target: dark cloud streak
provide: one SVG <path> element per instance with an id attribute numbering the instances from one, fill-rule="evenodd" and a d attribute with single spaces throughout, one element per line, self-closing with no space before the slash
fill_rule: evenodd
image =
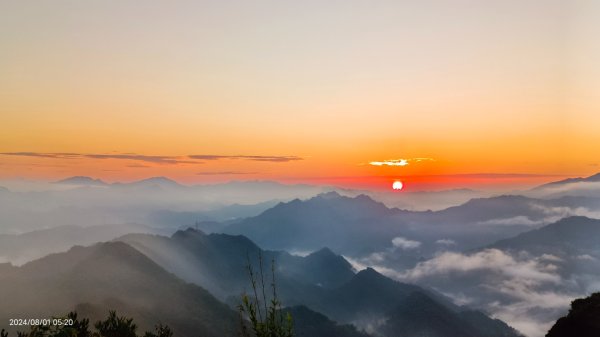
<path id="1" fill-rule="evenodd" d="M 105 154 L 83 153 L 51 153 L 29 152 L 6 152 L 4 153 L 0 153 L 0 155 L 41 158 L 60 159 L 105 159 L 128 160 L 146 162 L 158 164 L 199 164 L 202 162 L 182 159 L 186 157 L 168 156 L 156 156 L 133 154 Z"/>
<path id="2" fill-rule="evenodd" d="M 255 174 L 259 172 L 250 172 L 232 171 L 215 171 L 211 172 L 199 172 L 195 174 L 200 175 L 240 175 Z"/>
<path id="3" fill-rule="evenodd" d="M 254 161 L 277 162 L 287 162 L 294 161 L 303 160 L 303 158 L 296 156 L 268 156 L 246 155 L 189 155 L 188 157 L 192 159 L 209 160 L 219 160 L 223 159 L 230 160 L 239 160 L 237 159 Z"/>
<path id="4" fill-rule="evenodd" d="M 0 155 L 38 158 L 61 159 L 97 159 L 102 160 L 106 159 L 127 160 L 150 163 L 170 165 L 183 164 L 201 164 L 205 161 L 228 160 L 243 160 L 278 163 L 279 162 L 287 162 L 303 160 L 303 158 L 296 156 L 270 156 L 248 155 L 199 155 L 177 156 L 155 155 L 143 155 L 132 153 L 103 154 L 93 153 L 55 153 L 33 152 L 5 152 Z M 227 174 L 242 174 L 231 172 Z"/>

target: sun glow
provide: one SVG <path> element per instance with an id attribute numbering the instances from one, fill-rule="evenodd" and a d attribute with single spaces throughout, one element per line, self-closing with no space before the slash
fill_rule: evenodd
<path id="1" fill-rule="evenodd" d="M 395 190 L 402 190 L 403 186 L 403 183 L 400 181 L 394 181 L 393 185 L 392 183 L 392 188 Z"/>

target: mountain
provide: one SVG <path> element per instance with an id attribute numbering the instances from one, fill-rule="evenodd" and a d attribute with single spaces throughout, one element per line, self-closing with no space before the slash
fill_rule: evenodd
<path id="1" fill-rule="evenodd" d="M 180 184 L 174 180 L 166 177 L 159 176 L 157 177 L 152 177 L 141 180 L 128 183 L 116 183 L 111 185 L 116 187 L 139 188 L 148 188 L 152 189 L 163 188 L 171 188 L 169 189 L 178 188 L 184 188 L 185 186 Z"/>
<path id="2" fill-rule="evenodd" d="M 122 224 L 120 225 L 101 225 L 85 227 L 70 225 L 61 226 L 48 229 L 38 230 L 21 234 L 0 234 L 0 262 L 9 262 L 19 265 L 29 261 L 43 257 L 51 253 L 55 253 L 66 251 L 71 247 L 75 245 L 90 245 L 97 242 L 107 241 L 129 233 L 159 233 L 162 232 L 147 226 L 136 224 Z"/>
<path id="3" fill-rule="evenodd" d="M 553 253 L 557 254 L 574 256 L 581 254 L 600 254 L 600 248 L 598 244 L 600 241 L 600 220 L 581 216 L 574 216 L 565 218 L 541 228 L 523 233 L 515 237 L 499 241 L 491 245 L 492 248 L 516 250 L 525 250 L 535 254 Z"/>
<path id="4" fill-rule="evenodd" d="M 381 329 L 385 335 L 399 337 L 423 336 L 434 337 L 468 337 L 491 336 L 497 337 L 512 336 L 519 336 L 518 332 L 499 320 L 491 320 L 478 312 L 455 312 L 437 303 L 421 292 L 414 292 L 401 301 L 397 305 L 391 312 L 388 319 Z M 480 319 L 481 315 L 486 318 L 483 323 Z"/>
<path id="5" fill-rule="evenodd" d="M 294 330 L 294 336 L 299 337 L 313 337 L 317 336 L 332 337 L 369 337 L 369 335 L 363 332 L 358 331 L 353 325 L 340 325 L 326 317 L 326 316 L 311 310 L 305 306 L 297 306 L 284 309 L 284 313 L 290 313 L 293 318 Z"/>
<path id="6" fill-rule="evenodd" d="M 440 295 L 417 286 L 394 281 L 370 268 L 354 273 L 351 265 L 342 257 L 327 248 L 321 249 L 305 257 L 294 256 L 282 251 L 265 251 L 246 237 L 221 234 L 206 234 L 193 228 L 183 231 L 179 231 L 169 238 L 155 235 L 138 234 L 125 236 L 118 239 L 134 247 L 171 272 L 187 281 L 195 283 L 207 289 L 232 305 L 237 304 L 239 293 L 248 290 L 249 278 L 245 271 L 248 263 L 252 265 L 256 276 L 260 270 L 259 251 L 262 257 L 264 276 L 270 280 L 271 261 L 275 261 L 275 275 L 279 297 L 286 306 L 304 306 L 343 324 L 354 324 L 361 328 L 373 327 L 402 301 L 415 292 L 421 292 L 433 302 L 450 310 L 459 313 L 465 310 L 451 304 Z M 482 324 L 492 327 L 490 332 L 479 336 L 496 336 L 492 332 L 512 331 L 506 326 L 495 326 L 493 320 L 482 314 Z M 517 336 L 509 333 L 505 336 Z"/>
<path id="7" fill-rule="evenodd" d="M 595 174 L 587 177 L 581 177 L 569 178 L 544 184 L 527 191 L 522 192 L 533 197 L 548 199 L 553 198 L 558 198 L 564 196 L 575 196 L 598 197 L 600 190 L 600 173 Z"/>
<path id="8" fill-rule="evenodd" d="M 249 282 L 246 268 L 249 261 L 255 270 L 260 269 L 259 252 L 262 256 L 264 269 L 269 273 L 272 261 L 275 262 L 278 285 L 282 289 L 283 297 L 287 296 L 286 289 L 292 289 L 295 294 L 306 288 L 316 289 L 320 287 L 335 286 L 348 280 L 354 275 L 351 265 L 341 257 L 328 250 L 315 253 L 303 258 L 279 251 L 264 251 L 247 237 L 222 234 L 208 234 L 191 228 L 186 230 L 178 231 L 170 237 L 155 235 L 133 234 L 124 236 L 117 239 L 134 247 L 170 271 L 187 281 L 201 285 L 220 298 L 225 299 L 229 296 L 238 295 L 247 288 Z"/>
<path id="9" fill-rule="evenodd" d="M 289 277 L 309 283 L 327 288 L 331 288 L 339 286 L 348 281 L 354 276 L 353 268 L 351 264 L 341 256 L 337 255 L 328 248 L 323 248 L 300 259 L 287 254 L 281 254 L 279 260 L 280 270 Z"/>
<path id="10" fill-rule="evenodd" d="M 489 198 L 480 198 L 472 199 L 465 203 L 458 206 L 454 206 L 431 214 L 430 219 L 435 219 L 438 221 L 445 221 L 453 223 L 460 221 L 472 223 L 479 223 L 494 219 L 502 219 L 513 218 L 519 216 L 524 216 L 532 220 L 538 220 L 543 219 L 545 215 L 541 210 L 537 212 L 531 208 L 531 204 L 539 203 L 539 200 L 518 195 L 503 195 Z"/>
<path id="11" fill-rule="evenodd" d="M 113 309 L 124 315 L 134 318 L 142 330 L 152 330 L 154 325 L 159 322 L 169 325 L 177 336 L 234 336 L 238 315 L 199 286 L 185 283 L 130 246 L 122 242 L 99 243 L 88 248 L 77 246 L 64 253 L 54 254 L 13 269 L 9 274 L 0 274 L 0 296 L 5 304 L 0 307 L 0 321 L 5 322 L 16 315 L 20 317 L 50 317 L 62 315 L 75 309 L 84 317 L 90 317 L 92 322 L 105 317 L 109 310 Z"/>
<path id="12" fill-rule="evenodd" d="M 67 178 L 61 180 L 54 183 L 58 184 L 72 185 L 85 186 L 107 186 L 108 184 L 103 181 L 99 179 L 94 179 L 90 177 L 82 176 L 75 176 Z"/>
<path id="13" fill-rule="evenodd" d="M 370 267 L 357 273 L 353 279 L 339 287 L 327 292 L 317 299 L 316 303 L 307 304 L 307 306 L 325 314 L 337 321 L 351 323 L 377 335 L 390 337 L 405 336 L 443 336 L 512 337 L 521 336 L 518 332 L 503 322 L 492 319 L 480 312 L 456 306 L 445 300 L 440 300 L 443 296 L 415 285 L 398 282 L 387 278 Z"/>
<path id="14" fill-rule="evenodd" d="M 147 222 L 156 225 L 164 227 L 172 227 L 176 224 L 183 229 L 194 226 L 206 232 L 219 232 L 230 223 L 243 218 L 255 216 L 276 205 L 277 201 L 269 201 L 261 203 L 244 205 L 236 204 L 219 207 L 213 209 L 201 211 L 189 211 L 167 210 L 164 209 L 148 212 Z"/>
<path id="15" fill-rule="evenodd" d="M 546 337 L 570 337 L 574 336 L 581 337 L 595 337 L 600 336 L 600 322 L 597 317 L 600 317 L 600 293 L 594 293 L 588 297 L 574 300 L 571 304 L 571 308 L 566 316 L 559 318 L 546 335 Z"/>
<path id="16" fill-rule="evenodd" d="M 382 316 L 391 310 L 396 303 L 415 291 L 422 291 L 420 287 L 394 281 L 377 272 L 373 268 L 368 268 L 358 272 L 351 280 L 323 296 L 318 298 L 318 303 L 312 304 L 317 310 L 326 314 L 338 321 L 345 322 L 359 321 L 364 318 L 369 317 Z"/>
<path id="17" fill-rule="evenodd" d="M 388 253 L 401 253 L 403 260 L 412 259 L 413 264 L 424 257 L 434 255 L 441 247 L 437 241 L 454 242 L 454 249 L 459 250 L 473 248 L 491 243 L 543 225 L 564 216 L 565 208 L 560 208 L 559 200 L 542 200 L 512 195 L 473 199 L 461 205 L 434 212 L 430 211 L 418 212 L 389 208 L 365 195 L 351 198 L 332 192 L 306 200 L 295 200 L 285 203 L 280 203 L 256 216 L 233 222 L 223 229 L 224 233 L 245 235 L 263 247 L 280 250 L 314 250 L 326 246 L 337 252 L 354 257 L 377 253 L 388 247 Z M 392 240 L 396 237 L 419 242 L 411 249 L 394 246 Z M 566 203 L 573 200 L 561 199 Z"/>
<path id="18" fill-rule="evenodd" d="M 596 173 L 596 174 L 586 177 L 582 177 L 568 178 L 563 180 L 552 182 L 536 187 L 537 188 L 556 187 L 561 185 L 572 184 L 570 183 L 589 182 L 600 182 L 600 173 Z"/>
<path id="19" fill-rule="evenodd" d="M 85 247 L 77 246 L 64 253 L 53 254 L 19 267 L 0 263 L 0 297 L 5 301 L 0 308 L 0 320 L 7 322 L 10 317 L 47 317 L 60 316 L 71 310 L 76 310 L 80 317 L 89 317 L 91 322 L 105 318 L 109 310 L 117 310 L 119 314 L 133 318 L 140 330 L 151 330 L 159 322 L 172 328 L 175 336 L 237 336 L 239 315 L 199 286 L 183 282 L 132 247 L 119 241 Z M 304 307 L 294 307 L 283 309 L 293 315 L 296 336 L 327 337 L 369 337 L 350 325 L 339 325 L 321 314 Z M 14 327 L 9 332 L 14 333 Z"/>
<path id="20" fill-rule="evenodd" d="M 552 223 L 488 245 L 461 253 L 457 252 L 445 252 L 420 263 L 415 267 L 407 271 L 402 275 L 409 275 L 408 279 L 421 285 L 433 288 L 474 308 L 484 310 L 498 317 L 510 317 L 509 322 L 528 335 L 538 336 L 549 328 L 548 323 L 554 321 L 563 314 L 568 304 L 572 299 L 598 289 L 598 281 L 600 273 L 600 220 L 573 215 Z"/>
<path id="21" fill-rule="evenodd" d="M 383 204 L 375 201 L 368 196 L 362 195 L 352 198 L 342 196 L 335 192 L 329 192 L 303 201 L 296 199 L 287 203 L 280 203 L 255 217 L 248 218 L 230 225 L 224 229 L 224 233 L 231 234 L 239 234 L 247 236 L 260 245 L 271 249 L 302 250 L 315 250 L 325 246 L 337 251 L 346 253 L 354 248 L 358 250 L 365 250 L 365 245 L 382 247 L 389 243 L 389 232 L 398 231 L 402 225 L 390 217 L 399 211 L 390 209 Z M 372 228 L 373 222 L 378 224 L 378 231 Z"/>

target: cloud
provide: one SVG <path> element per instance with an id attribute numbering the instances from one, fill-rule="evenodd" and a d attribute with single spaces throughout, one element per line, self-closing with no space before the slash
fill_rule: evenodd
<path id="1" fill-rule="evenodd" d="M 81 154 L 75 153 L 49 153 L 27 152 L 3 152 L 5 153 L 0 153 L 0 155 L 13 156 L 35 157 L 46 158 L 74 159 L 77 158 L 81 156 Z"/>
<path id="2" fill-rule="evenodd" d="M 514 216 L 516 217 L 504 218 L 499 218 L 482 221 L 478 222 L 477 225 L 489 226 L 498 225 L 504 226 L 519 225 L 533 226 L 555 221 L 561 219 L 559 218 L 544 219 L 537 221 L 532 220 L 526 216 Z"/>
<path id="3" fill-rule="evenodd" d="M 407 250 L 419 248 L 421 246 L 421 242 L 407 239 L 402 237 L 394 237 L 396 238 L 392 239 L 392 243 L 394 247 L 400 248 L 403 250 Z"/>
<path id="4" fill-rule="evenodd" d="M 188 157 L 192 159 L 209 160 L 209 161 L 226 159 L 227 160 L 248 160 L 253 161 L 276 162 L 287 162 L 294 161 L 303 160 L 303 158 L 296 156 L 269 156 L 247 155 L 210 155 L 202 154 L 200 155 L 189 155 Z"/>
<path id="5" fill-rule="evenodd" d="M 375 166 L 407 166 L 408 164 L 408 160 L 404 159 L 396 159 L 394 160 L 374 161 L 373 161 L 368 164 Z"/>
<path id="6" fill-rule="evenodd" d="M 346 255 L 342 255 L 351 265 L 353 269 L 357 272 L 365 269 L 368 267 L 372 268 L 383 275 L 393 278 L 397 278 L 399 274 L 396 270 L 386 267 L 378 265 L 374 265 L 366 261 L 355 259 Z"/>
<path id="7" fill-rule="evenodd" d="M 536 259 L 528 259 L 520 262 L 510 255 L 498 249 L 488 249 L 468 255 L 454 252 L 445 252 L 429 260 L 420 263 L 414 268 L 406 272 L 402 277 L 409 280 L 418 280 L 423 278 L 441 274 L 460 273 L 480 271 L 492 272 L 512 278 L 518 278 L 533 283 L 542 283 L 547 282 L 556 283 L 560 283 L 560 277 L 549 271 L 547 265 L 543 265 Z"/>
<path id="8" fill-rule="evenodd" d="M 597 259 L 592 256 L 588 254 L 582 254 L 584 255 L 580 255 L 576 256 L 576 259 L 586 261 L 594 261 Z"/>
<path id="9" fill-rule="evenodd" d="M 456 242 L 454 240 L 450 239 L 440 239 L 434 242 L 437 244 L 442 245 L 443 245 L 447 246 L 456 245 Z"/>
<path id="10" fill-rule="evenodd" d="M 201 162 L 187 160 L 186 157 L 176 156 L 143 155 L 130 153 L 118 154 L 108 154 L 86 153 L 49 153 L 27 152 L 8 152 L 6 153 L 0 153 L 0 155 L 15 156 L 59 159 L 97 159 L 101 160 L 108 159 L 125 160 L 136 161 L 159 164 L 201 164 Z"/>
<path id="11" fill-rule="evenodd" d="M 524 302 L 509 304 L 497 302 L 492 302 L 489 306 L 489 310 L 492 314 L 492 317 L 502 320 L 508 323 L 526 336 L 531 337 L 543 337 L 547 331 L 551 328 L 555 321 L 555 319 L 546 319 L 535 317 L 530 314 L 530 308 Z"/>
<path id="12" fill-rule="evenodd" d="M 413 162 L 434 161 L 434 159 L 430 158 L 411 158 L 407 159 L 389 159 L 381 161 L 373 161 L 369 162 L 369 165 L 376 166 L 405 166 L 409 165 L 409 163 Z"/>
<path id="13" fill-rule="evenodd" d="M 210 171 L 206 172 L 199 172 L 195 174 L 200 175 L 242 175 L 251 174 L 255 174 L 258 172 L 251 172 L 233 171 Z"/>
<path id="14" fill-rule="evenodd" d="M 561 258 L 555 255 L 549 254 L 543 254 L 538 258 L 541 260 L 553 262 L 562 262 L 565 261 Z"/>
<path id="15" fill-rule="evenodd" d="M 446 252 L 418 264 L 410 270 L 390 272 L 386 274 L 401 281 L 421 284 L 433 287 L 459 302 L 468 299 L 472 307 L 479 308 L 491 313 L 493 317 L 501 319 L 531 337 L 542 337 L 546 330 L 566 309 L 573 299 L 582 295 L 581 291 L 569 286 L 573 281 L 560 277 L 558 264 L 565 263 L 560 257 L 546 253 L 536 257 L 524 252 L 513 255 L 497 249 L 488 249 L 470 254 Z"/>
<path id="16" fill-rule="evenodd" d="M 198 164 L 201 162 L 185 160 L 180 159 L 183 157 L 169 156 L 155 156 L 132 154 L 83 154 L 82 157 L 96 159 L 107 159 L 130 160 L 139 161 L 160 164 L 178 164 L 182 163 L 189 164 Z"/>
<path id="17" fill-rule="evenodd" d="M 540 211 L 547 216 L 544 222 L 548 223 L 557 221 L 560 219 L 571 216 L 584 216 L 592 218 L 600 218 L 600 210 L 596 209 L 591 209 L 584 207 L 575 207 L 561 206 L 549 207 L 542 205 L 536 204 L 532 204 L 531 207 L 532 209 Z M 600 188 L 600 184 L 599 182 L 598 188 Z M 588 184 L 595 184 L 593 183 L 585 183 Z"/>
<path id="18" fill-rule="evenodd" d="M 264 162 L 286 162 L 303 160 L 303 158 L 296 156 L 270 156 L 248 155 L 192 155 L 182 156 L 160 155 L 143 155 L 132 153 L 118 153 L 114 154 L 94 153 L 54 153 L 32 152 L 5 152 L 0 155 L 13 156 L 43 158 L 58 159 L 97 159 L 101 160 L 108 159 L 137 161 L 142 162 L 158 164 L 167 164 L 171 165 L 178 164 L 201 164 L 205 161 L 212 161 L 224 159 L 237 160 L 246 160 Z"/>

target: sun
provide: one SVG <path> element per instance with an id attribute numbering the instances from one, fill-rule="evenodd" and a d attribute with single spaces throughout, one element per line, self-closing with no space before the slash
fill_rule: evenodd
<path id="1" fill-rule="evenodd" d="M 394 181 L 392 185 L 392 188 L 395 190 L 402 190 L 403 186 L 403 183 L 400 181 Z"/>

